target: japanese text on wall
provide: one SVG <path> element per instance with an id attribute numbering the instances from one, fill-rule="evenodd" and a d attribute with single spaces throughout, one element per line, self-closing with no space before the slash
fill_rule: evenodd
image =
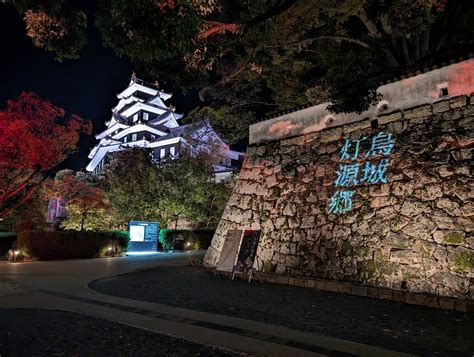
<path id="1" fill-rule="evenodd" d="M 343 214 L 353 209 L 353 205 L 352 201 L 356 191 L 347 188 L 363 185 L 382 184 L 388 182 L 387 172 L 389 167 L 389 163 L 388 158 L 394 147 L 394 142 L 391 134 L 381 131 L 369 138 L 364 137 L 354 140 L 345 139 L 341 149 L 339 169 L 336 174 L 336 179 L 333 185 L 338 189 L 329 200 L 329 213 Z M 370 143 L 367 151 L 363 152 L 362 148 L 366 142 Z M 360 159 L 366 160 L 360 164 Z"/>

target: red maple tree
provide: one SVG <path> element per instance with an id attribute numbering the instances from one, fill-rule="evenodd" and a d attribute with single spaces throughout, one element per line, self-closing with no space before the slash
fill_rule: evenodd
<path id="1" fill-rule="evenodd" d="M 0 111 L 0 217 L 6 217 L 16 208 L 22 205 L 29 199 L 49 173 L 70 154 L 76 150 L 80 134 L 85 133 L 90 134 L 92 127 L 92 123 L 74 114 L 66 120 L 64 109 L 54 105 L 48 101 L 42 99 L 34 93 L 23 92 L 18 98 L 7 102 L 7 109 Z"/>

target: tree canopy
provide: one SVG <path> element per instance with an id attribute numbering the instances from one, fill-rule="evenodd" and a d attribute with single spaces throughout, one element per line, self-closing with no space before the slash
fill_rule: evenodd
<path id="1" fill-rule="evenodd" d="M 110 206 L 106 197 L 105 191 L 99 187 L 97 181 L 91 175 L 80 172 L 75 172 L 71 170 L 61 170 L 56 175 L 54 179 L 46 182 L 43 186 L 43 197 L 47 199 L 58 198 L 65 200 L 66 204 L 67 217 L 60 224 L 61 228 L 71 230 L 103 230 L 113 228 L 112 217 L 110 210 Z"/>
<path id="2" fill-rule="evenodd" d="M 256 118 L 271 112 L 309 103 L 333 102 L 330 109 L 337 112 L 362 111 L 379 99 L 376 89 L 380 82 L 410 72 L 423 69 L 436 63 L 467 55 L 473 50 L 474 27 L 472 20 L 474 9 L 470 0 L 197 0 L 140 0 L 129 2 L 118 0 L 99 0 L 96 25 L 101 31 L 104 44 L 113 48 L 118 55 L 128 57 L 142 74 L 169 84 L 201 89 L 202 106 L 193 111 L 191 118 L 208 117 L 219 130 L 235 141 L 244 134 L 246 126 Z M 36 45 L 56 53 L 59 58 L 74 57 L 84 43 L 78 33 L 84 33 L 83 16 L 65 0 L 33 1 L 11 0 L 24 15 L 29 35 Z"/>
<path id="3" fill-rule="evenodd" d="M 196 222 L 210 222 L 214 223 L 216 215 L 220 214 L 231 190 L 228 185 L 224 190 L 223 185 L 213 182 L 212 157 L 203 151 L 192 156 L 181 149 L 179 157 L 170 157 L 157 161 L 152 159 L 149 150 L 137 148 L 117 152 L 113 157 L 110 164 L 106 166 L 102 181 L 116 221 L 123 224 L 131 220 L 140 220 L 159 221 L 164 225 L 175 222 L 181 217 Z"/>
<path id="4" fill-rule="evenodd" d="M 28 200 L 38 188 L 44 179 L 71 153 L 75 150 L 81 133 L 90 133 L 92 127 L 91 122 L 82 119 L 76 115 L 66 118 L 64 110 L 43 99 L 39 98 L 36 94 L 23 92 L 15 101 L 8 101 L 6 109 L 0 111 L 0 217 L 5 217 Z"/>

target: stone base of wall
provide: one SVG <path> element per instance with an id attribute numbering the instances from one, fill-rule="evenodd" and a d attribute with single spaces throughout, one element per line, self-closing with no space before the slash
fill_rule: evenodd
<path id="1" fill-rule="evenodd" d="M 334 292 L 379 299 L 437 308 L 462 312 L 474 312 L 474 300 L 438 296 L 430 294 L 419 293 L 376 287 L 367 286 L 356 284 L 324 279 L 290 276 L 275 274 L 270 274 L 259 272 L 254 272 L 252 279 L 257 281 L 277 284 L 281 284 L 294 286 L 317 290 Z M 209 268 L 208 270 L 218 275 L 232 277 L 231 273 L 219 271 Z M 235 277 L 241 279 L 249 279 L 244 273 L 236 273 Z"/>

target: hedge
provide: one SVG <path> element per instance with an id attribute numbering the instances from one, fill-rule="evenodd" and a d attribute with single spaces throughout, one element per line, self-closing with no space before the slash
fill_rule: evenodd
<path id="1" fill-rule="evenodd" d="M 12 248 L 13 245 L 17 238 L 16 233 L 10 232 L 0 232 L 0 259 L 4 257 L 8 254 L 9 249 Z"/>
<path id="2" fill-rule="evenodd" d="M 25 231 L 19 233 L 17 241 L 18 249 L 22 251 L 22 254 L 41 260 L 73 259 L 84 258 L 91 258 L 103 255 L 119 254 L 127 249 L 129 239 L 128 232 L 117 231 L 109 232 L 60 231 L 43 232 L 41 231 Z"/>
<path id="3" fill-rule="evenodd" d="M 163 250 L 167 251 L 172 249 L 179 250 L 204 249 L 209 248 L 213 236 L 215 232 L 214 230 L 181 230 L 165 229 L 161 229 L 159 233 L 159 242 L 161 245 Z M 175 239 L 177 235 L 182 235 L 185 239 L 181 241 Z"/>

